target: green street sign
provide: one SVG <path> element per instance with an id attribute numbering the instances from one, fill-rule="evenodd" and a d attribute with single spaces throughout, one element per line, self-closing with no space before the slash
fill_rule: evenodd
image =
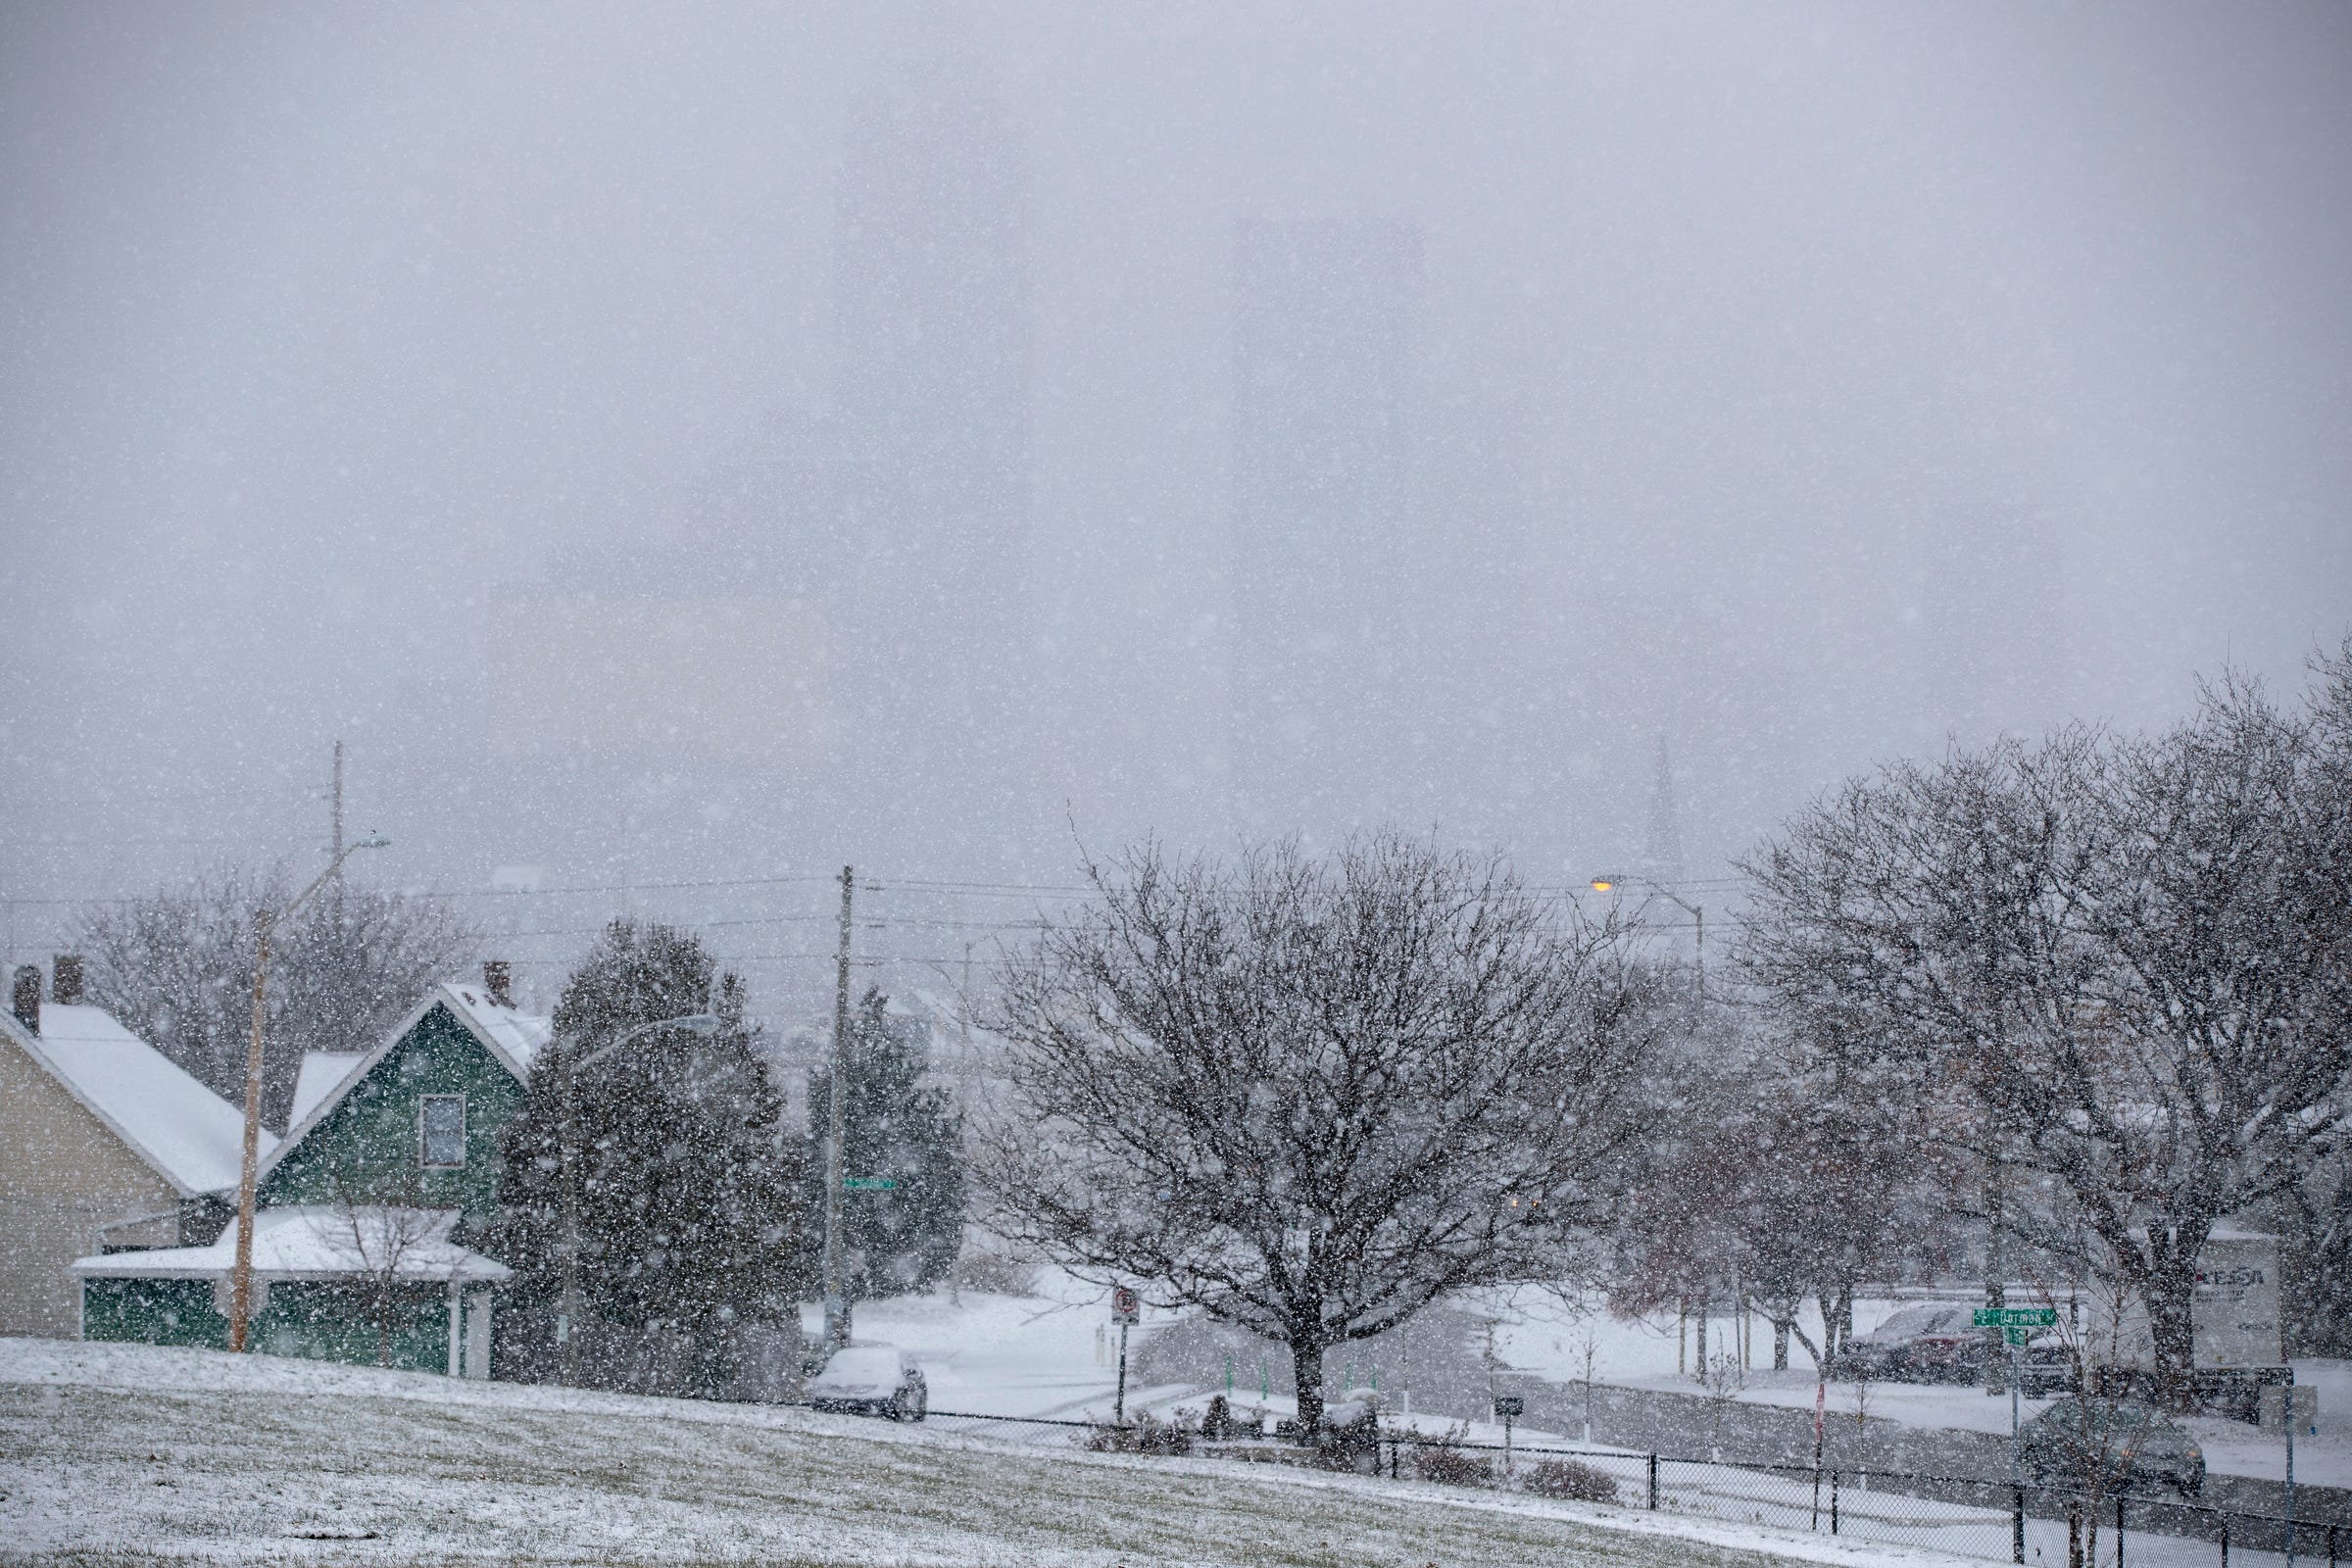
<path id="1" fill-rule="evenodd" d="M 2022 1347 L 2028 1343 L 2029 1331 L 2022 1327 L 2009 1326 L 2003 1329 L 2005 1342 L 2011 1347 Z"/>
<path id="2" fill-rule="evenodd" d="M 894 1191 L 896 1187 L 895 1179 L 884 1177 L 844 1177 L 844 1187 L 845 1191 L 863 1192 Z"/>
<path id="3" fill-rule="evenodd" d="M 1981 1307 L 1974 1310 L 1973 1325 L 1980 1328 L 1998 1327 L 2011 1329 L 2054 1326 L 2057 1320 L 2055 1308 L 2002 1308 Z"/>

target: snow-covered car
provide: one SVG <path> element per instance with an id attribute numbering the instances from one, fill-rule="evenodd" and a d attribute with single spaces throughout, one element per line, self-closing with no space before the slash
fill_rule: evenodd
<path id="1" fill-rule="evenodd" d="M 2037 1485 L 2079 1489 L 2094 1476 L 2110 1487 L 2136 1490 L 2151 1482 L 2167 1483 L 2191 1497 L 2200 1492 L 2207 1468 L 2200 1447 L 2187 1433 L 2150 1405 L 2135 1400 L 2068 1398 L 2060 1399 L 2020 1429 L 2019 1456 Z"/>
<path id="2" fill-rule="evenodd" d="M 1868 1333 L 1855 1338 L 1838 1353 L 1837 1371 L 1841 1376 L 1916 1382 L 1976 1382 L 1989 1352 L 1984 1331 L 1974 1327 L 1972 1307 L 1945 1303 L 1927 1303 L 1903 1308 Z"/>
<path id="3" fill-rule="evenodd" d="M 815 1410 L 880 1416 L 899 1421 L 923 1421 L 927 1405 L 927 1387 L 920 1366 L 905 1352 L 885 1347 L 852 1347 L 836 1351 L 805 1387 L 808 1404 Z"/>

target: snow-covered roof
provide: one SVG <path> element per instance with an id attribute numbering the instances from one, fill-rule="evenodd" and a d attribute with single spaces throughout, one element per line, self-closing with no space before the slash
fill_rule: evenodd
<path id="1" fill-rule="evenodd" d="M 552 1019 L 494 1002 L 481 985 L 452 980 L 433 987 L 371 1050 L 357 1057 L 317 1102 L 304 1106 L 299 1079 L 296 1102 L 287 1133 L 260 1167 L 265 1174 L 288 1152 L 298 1145 L 337 1102 L 436 1005 L 442 1005 L 519 1081 L 527 1081 L 531 1060 L 553 1032 Z"/>
<path id="2" fill-rule="evenodd" d="M 365 1053 L 309 1052 L 304 1054 L 299 1070 L 289 1119 L 289 1126 L 302 1123 L 310 1113 L 322 1103 L 365 1057 Z"/>
<path id="3" fill-rule="evenodd" d="M 461 1214 L 456 1210 L 307 1205 L 260 1209 L 254 1223 L 253 1267 L 257 1275 L 276 1279 L 329 1279 L 390 1267 L 402 1279 L 441 1282 L 503 1282 L 512 1276 L 507 1266 L 455 1244 L 451 1234 Z M 233 1269 L 237 1227 L 232 1223 L 211 1246 L 129 1250 L 80 1258 L 72 1267 L 81 1277 L 147 1278 L 222 1278 Z"/>
<path id="4" fill-rule="evenodd" d="M 523 1012 L 510 1004 L 495 1002 L 484 987 L 470 982 L 451 981 L 437 988 L 437 995 L 448 1001 L 462 1021 L 490 1047 L 518 1080 L 527 1080 L 532 1060 L 553 1033 L 552 1017 Z"/>
<path id="5" fill-rule="evenodd" d="M 129 1031 L 105 1010 L 95 1005 L 43 1004 L 37 1036 L 23 1030 L 14 1016 L 0 1015 L 0 1028 L 184 1198 L 231 1190 L 239 1182 L 243 1113 Z M 276 1140 L 263 1128 L 259 1148 L 264 1156 L 271 1152 Z"/>

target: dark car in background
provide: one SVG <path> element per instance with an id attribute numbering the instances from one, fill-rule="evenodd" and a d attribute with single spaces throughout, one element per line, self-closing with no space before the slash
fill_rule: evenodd
<path id="1" fill-rule="evenodd" d="M 2032 1339 L 2020 1356 L 2020 1391 L 2025 1398 L 2045 1398 L 2059 1394 L 2077 1392 L 2078 1379 L 2074 1352 L 2061 1335 L 2043 1334 Z"/>
<path id="2" fill-rule="evenodd" d="M 2149 1404 L 2135 1400 L 2068 1397 L 2059 1400 L 2019 1429 L 2019 1458 L 2037 1486 L 2079 1490 L 2095 1476 L 2106 1490 L 2143 1491 L 2153 1484 L 2171 1485 L 2187 1497 L 2200 1493 L 2207 1467 L 2200 1447 L 2186 1432 Z"/>
<path id="3" fill-rule="evenodd" d="M 1984 1331 L 1973 1326 L 1973 1309 L 1968 1305 L 1922 1303 L 1900 1309 L 1868 1333 L 1854 1337 L 1839 1352 L 1834 1368 L 1835 1375 L 1895 1381 L 1971 1383 L 1979 1380 L 1991 1350 Z"/>

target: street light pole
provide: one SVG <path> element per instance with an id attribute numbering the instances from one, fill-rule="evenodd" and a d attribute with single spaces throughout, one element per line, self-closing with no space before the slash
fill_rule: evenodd
<path id="1" fill-rule="evenodd" d="M 576 1074 L 641 1036 L 664 1028 L 681 1028 L 703 1036 L 715 1033 L 720 1023 L 714 1004 L 708 1004 L 705 1012 L 655 1020 L 631 1027 L 611 1043 L 573 1061 L 566 1055 L 563 1065 L 560 1149 L 561 1198 L 563 1208 L 563 1297 L 557 1324 L 558 1341 L 562 1348 L 563 1384 L 577 1386 L 576 1341 L 581 1312 L 577 1264 L 578 1245 L 577 1182 L 574 1152 L 576 1142 Z"/>
<path id="2" fill-rule="evenodd" d="M 1704 1004 L 1704 906 L 1686 901 L 1663 885 L 1643 877 L 1632 876 L 1596 876 L 1589 883 L 1594 892 L 1609 893 L 1622 883 L 1637 884 L 1665 899 L 1692 916 L 1694 923 L 1695 981 L 1699 1001 Z"/>
<path id="3" fill-rule="evenodd" d="M 265 908 L 255 912 L 256 943 L 251 1028 L 246 1073 L 237 1228 L 234 1256 L 228 1348 L 234 1353 L 246 1350 L 250 1318 L 253 1239 L 264 1050 L 267 968 L 273 926 L 291 919 L 330 878 L 335 878 L 346 858 L 359 851 L 388 847 L 388 840 L 372 837 L 341 849 L 320 875 L 276 915 Z"/>

